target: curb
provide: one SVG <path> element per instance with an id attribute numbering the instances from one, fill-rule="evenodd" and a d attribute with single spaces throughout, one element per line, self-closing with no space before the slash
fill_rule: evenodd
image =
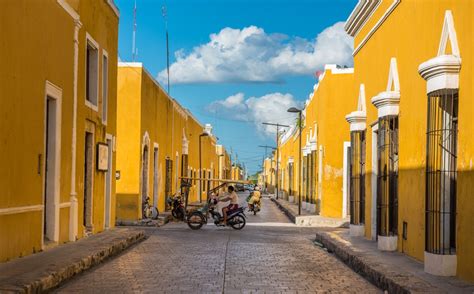
<path id="1" fill-rule="evenodd" d="M 296 223 L 296 219 L 294 215 L 285 207 L 278 202 L 277 200 L 272 197 L 270 197 L 270 200 L 277 205 L 278 208 L 288 217 L 291 222 Z"/>
<path id="2" fill-rule="evenodd" d="M 363 256 L 358 256 L 357 253 L 348 247 L 335 240 L 326 233 L 324 232 L 318 232 L 316 235 L 316 241 L 322 244 L 328 251 L 336 256 L 353 270 L 379 288 L 388 292 L 389 293 L 410 293 L 414 290 L 392 279 L 382 271 L 372 266 L 365 261 L 364 260 Z"/>
<path id="3" fill-rule="evenodd" d="M 132 246 L 146 239 L 145 233 L 143 231 L 139 231 L 134 234 L 130 234 L 128 237 L 118 240 L 114 240 L 114 242 L 108 246 L 102 247 L 88 255 L 78 260 L 59 268 L 50 270 L 44 274 L 46 275 L 27 283 L 6 285 L 0 286 L 0 292 L 5 293 L 40 293 L 52 290 L 68 280 L 81 273 L 101 263 L 107 259 L 120 253 Z"/>

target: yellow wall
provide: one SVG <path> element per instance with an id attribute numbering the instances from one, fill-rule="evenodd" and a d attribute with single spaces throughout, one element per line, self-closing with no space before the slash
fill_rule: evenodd
<path id="1" fill-rule="evenodd" d="M 148 143 L 148 180 L 147 184 L 148 196 L 153 204 L 154 198 L 154 155 L 154 146 L 158 146 L 158 160 L 157 203 L 154 204 L 160 211 L 164 211 L 166 198 L 180 191 L 180 179 L 182 172 L 183 139 L 188 140 L 188 169 L 196 170 L 196 177 L 199 177 L 199 135 L 203 133 L 205 127 L 196 120 L 188 110 L 184 109 L 178 102 L 168 96 L 149 73 L 144 69 L 140 63 L 121 63 L 119 67 L 118 84 L 118 143 L 117 168 L 121 174 L 121 178 L 117 183 L 117 218 L 121 220 L 136 220 L 141 218 L 141 183 L 143 147 Z M 211 177 L 215 178 L 219 167 L 215 136 L 203 136 L 201 140 L 203 177 L 208 178 L 211 171 Z M 166 175 L 166 157 L 172 160 L 171 188 L 170 195 L 166 195 L 165 187 Z M 199 201 L 199 181 L 193 181 L 189 197 L 189 202 Z M 208 184 L 207 180 L 202 187 L 202 199 L 206 199 Z M 217 184 L 212 181 L 211 188 Z M 188 177 L 188 170 L 183 174 Z"/>
<path id="2" fill-rule="evenodd" d="M 303 135 L 309 133 L 309 128 L 315 124 L 317 125 L 317 142 L 318 148 L 322 148 L 322 168 L 319 167 L 319 154 L 316 164 L 316 168 L 322 171 L 322 188 L 321 195 L 317 195 L 321 200 L 321 215 L 329 217 L 343 217 L 342 213 L 343 201 L 343 158 L 344 142 L 350 142 L 350 134 L 345 121 L 345 115 L 352 110 L 351 102 L 356 95 L 353 87 L 354 76 L 351 69 L 326 69 L 323 80 L 320 81 L 318 88 L 307 108 L 306 126 Z M 314 120 L 310 119 L 313 115 Z"/>
<path id="3" fill-rule="evenodd" d="M 58 213 L 58 243 L 70 241 L 71 158 L 72 129 L 73 121 L 74 47 L 74 19 L 55 1 L 15 1 L 7 0 L 0 11 L 0 32 L 3 41 L 0 45 L 0 56 L 4 57 L 0 71 L 0 96 L 5 98 L 0 100 L 1 121 L 0 130 L 0 161 L 5 168 L 0 171 L 0 182 L 3 190 L 0 199 L 0 261 L 2 261 L 40 251 L 43 245 L 43 187 L 44 179 L 46 80 L 62 90 L 61 107 L 57 110 L 61 113 L 59 186 Z M 79 213 L 75 223 L 82 224 L 82 204 L 81 199 L 82 187 L 84 143 L 83 138 L 85 118 L 99 123 L 95 142 L 104 142 L 106 132 L 115 135 L 115 104 L 116 74 L 117 44 L 118 18 L 106 2 L 100 1 L 84 0 L 73 7 L 80 16 L 82 27 L 79 33 L 77 128 L 77 149 L 76 190 L 78 194 Z M 109 57 L 109 123 L 106 128 L 100 121 L 100 115 L 85 110 L 84 100 L 85 34 L 86 30 L 95 35 L 101 49 L 106 47 Z M 94 227 L 96 232 L 103 229 L 104 209 L 104 177 L 102 172 L 95 172 L 94 183 Z M 81 237 L 83 233 L 80 228 L 77 237 Z M 112 187 L 112 202 L 114 198 L 114 191 Z M 103 100 L 99 94 L 99 104 Z M 38 156 L 42 156 L 41 163 Z"/>
<path id="4" fill-rule="evenodd" d="M 441 34 L 445 11 L 449 9 L 453 15 L 462 61 L 462 67 L 460 72 L 459 109 L 457 204 L 457 241 L 458 275 L 463 278 L 474 281 L 474 236 L 471 231 L 474 220 L 474 207 L 472 203 L 474 146 L 472 140 L 474 122 L 472 113 L 474 108 L 472 98 L 474 91 L 472 80 L 474 20 L 472 18 L 473 5 L 472 1 L 449 0 L 437 1 L 435 5 L 430 1 L 403 0 L 355 56 L 355 84 L 365 83 L 367 115 L 366 206 L 366 237 L 370 238 L 371 212 L 371 168 L 372 140 L 370 123 L 377 121 L 377 110 L 370 102 L 371 98 L 386 88 L 390 58 L 397 58 L 400 86 L 399 143 L 399 210 L 398 231 L 401 235 L 403 221 L 408 223 L 407 240 L 398 239 L 398 249 L 419 260 L 423 260 L 425 228 L 425 173 L 427 104 L 426 83 L 419 75 L 417 69 L 421 63 L 436 56 Z M 385 11 L 391 1 L 384 1 L 354 40 L 356 48 Z M 354 111 L 358 99 L 354 98 L 352 103 Z"/>

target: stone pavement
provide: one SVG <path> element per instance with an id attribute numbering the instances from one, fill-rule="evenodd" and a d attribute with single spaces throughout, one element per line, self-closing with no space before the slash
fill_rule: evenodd
<path id="1" fill-rule="evenodd" d="M 0 264 L 0 293 L 39 293 L 55 287 L 66 280 L 79 273 L 93 266 L 102 262 L 106 259 L 121 252 L 136 243 L 141 241 L 145 238 L 144 231 L 126 228 L 116 228 L 70 243 L 61 245 L 36 254 L 31 255 Z"/>
<path id="2" fill-rule="evenodd" d="M 349 218 L 344 219 L 338 218 L 323 217 L 323 216 L 313 214 L 303 209 L 301 211 L 301 215 L 298 215 L 298 205 L 294 203 L 289 202 L 283 199 L 277 199 L 274 197 L 269 198 L 287 215 L 290 220 L 298 226 L 319 227 L 333 227 L 331 228 L 339 227 L 343 227 L 348 226 Z"/>
<path id="3" fill-rule="evenodd" d="M 423 264 L 401 253 L 395 252 L 383 252 L 377 249 L 377 243 L 360 237 L 350 237 L 347 229 L 339 229 L 334 231 L 322 232 L 316 232 L 316 240 L 326 247 L 348 265 L 363 276 L 382 289 L 386 290 L 390 293 L 474 293 L 474 285 L 460 280 L 453 277 L 439 277 L 424 273 Z"/>
<path id="4" fill-rule="evenodd" d="M 351 270 L 331 254 L 313 244 L 315 229 L 298 227 L 291 223 L 285 215 L 268 199 L 264 198 L 262 210 L 257 216 L 247 214 L 247 226 L 241 231 L 219 227 L 210 224 L 197 231 L 190 230 L 185 224 L 173 222 L 163 227 L 149 229 L 150 237 L 130 250 L 107 262 L 77 277 L 56 290 L 59 293 L 195 293 L 313 293 L 317 292 L 356 293 L 377 293 L 381 291 Z M 245 199 L 245 195 L 241 195 L 242 203 Z"/>

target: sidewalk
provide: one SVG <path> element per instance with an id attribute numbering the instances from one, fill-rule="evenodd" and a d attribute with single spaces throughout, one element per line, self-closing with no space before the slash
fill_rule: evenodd
<path id="1" fill-rule="evenodd" d="M 61 245 L 36 254 L 29 255 L 22 258 L 18 258 L 8 262 L 0 264 L 0 293 L 8 292 L 13 293 L 37 293 L 50 290 L 56 287 L 61 283 L 86 270 L 123 251 L 129 247 L 145 239 L 144 231 L 131 228 L 115 228 L 77 241 Z"/>
<path id="2" fill-rule="evenodd" d="M 383 252 L 377 249 L 377 243 L 360 237 L 350 237 L 347 229 L 339 229 L 329 232 L 318 232 L 316 235 L 316 241 L 320 243 L 355 271 L 363 276 L 378 287 L 391 293 L 474 293 L 474 285 L 460 280 L 454 277 L 439 277 L 428 274 L 424 272 L 423 264 L 399 252 Z"/>
<path id="3" fill-rule="evenodd" d="M 298 226 L 315 227 L 330 227 L 334 228 L 339 227 L 343 227 L 347 225 L 350 219 L 333 218 L 325 217 L 318 215 L 313 214 L 303 209 L 301 211 L 301 215 L 298 215 L 298 205 L 287 201 L 282 199 L 277 199 L 274 197 L 269 198 L 287 215 L 290 220 Z"/>

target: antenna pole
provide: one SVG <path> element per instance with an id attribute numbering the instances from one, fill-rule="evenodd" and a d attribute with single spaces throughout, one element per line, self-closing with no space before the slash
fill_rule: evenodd
<path id="1" fill-rule="evenodd" d="M 134 19 L 133 24 L 133 28 L 132 45 L 132 60 L 134 63 L 136 56 L 136 27 L 137 29 L 136 19 L 137 5 L 136 0 L 135 1 L 133 15 Z"/>

